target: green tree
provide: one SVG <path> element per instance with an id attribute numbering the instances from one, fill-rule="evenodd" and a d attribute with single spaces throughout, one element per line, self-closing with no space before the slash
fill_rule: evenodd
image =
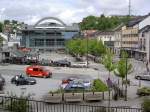
<path id="1" fill-rule="evenodd" d="M 9 24 L 10 24 L 10 20 L 4 20 L 4 25 Z"/>
<path id="2" fill-rule="evenodd" d="M 95 40 L 97 39 L 93 39 L 89 41 L 88 49 L 90 53 L 91 54 L 95 56 L 100 56 L 104 54 L 106 50 L 106 48 L 100 39 L 100 41 Z"/>
<path id="3" fill-rule="evenodd" d="M 110 49 L 107 49 L 107 51 L 105 55 L 104 56 L 103 63 L 105 67 L 109 72 L 108 80 L 110 80 L 110 73 L 115 69 L 115 65 L 113 63 L 113 54 Z M 108 107 L 110 107 L 110 86 L 109 89 L 109 100 Z M 110 110 L 108 111 L 110 112 Z"/>
<path id="4" fill-rule="evenodd" d="M 0 22 L 0 32 L 2 32 L 3 28 L 3 23 Z"/>
<path id="5" fill-rule="evenodd" d="M 74 40 L 70 40 L 66 43 L 66 47 L 69 52 L 70 53 L 78 56 L 78 55 L 82 56 L 86 54 L 88 49 L 88 53 L 89 53 L 96 56 L 100 56 L 105 53 L 106 49 L 107 48 L 103 45 L 102 41 L 98 41 L 95 39 L 89 39 L 87 43 L 87 39 L 72 39 Z"/>
<path id="6" fill-rule="evenodd" d="M 14 24 L 17 24 L 19 22 L 15 20 L 12 20 L 13 25 Z"/>
<path id="7" fill-rule="evenodd" d="M 107 51 L 103 58 L 103 63 L 105 67 L 109 72 L 109 77 L 107 78 L 110 78 L 110 72 L 111 72 L 115 69 L 115 65 L 113 63 L 113 54 L 110 49 L 107 49 Z"/>
<path id="8" fill-rule="evenodd" d="M 80 26 L 81 30 L 90 30 L 92 29 L 97 30 L 101 30 L 105 31 L 113 29 L 122 23 L 126 24 L 134 17 L 128 16 L 120 16 L 122 17 L 117 16 L 107 17 L 103 14 L 102 15 L 98 17 L 94 16 L 91 16 L 91 15 L 84 18 L 83 19 L 81 23 L 80 22 Z"/>
<path id="9" fill-rule="evenodd" d="M 0 45 L 4 44 L 3 43 L 3 39 L 0 35 Z"/>
<path id="10" fill-rule="evenodd" d="M 96 24 L 97 18 L 97 17 L 90 15 L 91 16 L 86 16 L 88 17 L 84 18 L 80 26 L 82 30 L 83 29 L 86 30 L 91 29 L 95 29 L 97 27 L 95 27 L 97 23 Z"/>
<path id="11" fill-rule="evenodd" d="M 129 72 L 130 72 L 132 68 L 132 64 L 130 62 L 129 64 L 128 57 L 127 53 L 123 51 L 121 55 L 122 58 L 118 61 L 116 68 L 116 71 L 114 71 L 117 76 L 121 77 L 122 81 L 122 89 L 123 87 L 123 79 L 127 76 L 125 75 L 129 74 Z M 117 73 L 116 74 L 116 72 L 117 72 Z M 126 81 L 126 83 L 127 83 L 127 82 Z"/>
<path id="12" fill-rule="evenodd" d="M 81 56 L 85 54 L 87 49 L 86 48 L 86 44 L 85 40 L 81 39 L 72 39 L 74 40 L 69 40 L 66 44 L 66 48 L 68 49 L 69 53 L 73 54 L 77 56 L 81 55 L 79 56 Z"/>

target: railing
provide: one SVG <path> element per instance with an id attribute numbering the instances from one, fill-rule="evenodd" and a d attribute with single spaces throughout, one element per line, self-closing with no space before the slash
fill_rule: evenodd
<path id="1" fill-rule="evenodd" d="M 142 109 L 137 108 L 121 107 L 110 107 L 110 108 L 102 106 L 83 105 L 77 104 L 68 104 L 64 103 L 58 104 L 48 104 L 42 101 L 29 100 L 25 99 L 20 99 L 12 97 L 0 97 L 0 112 L 18 112 L 142 112 Z"/>

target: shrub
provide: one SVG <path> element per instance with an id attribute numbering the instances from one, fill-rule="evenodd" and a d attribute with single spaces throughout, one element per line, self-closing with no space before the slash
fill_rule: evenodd
<path id="1" fill-rule="evenodd" d="M 95 79 L 93 82 L 93 89 L 92 87 L 93 91 L 103 92 L 108 90 L 108 88 L 106 84 L 104 83 L 99 79 Z"/>
<path id="2" fill-rule="evenodd" d="M 5 108 L 6 109 L 12 112 L 26 112 L 30 109 L 32 109 L 32 108 L 29 104 L 29 99 L 31 99 L 31 95 L 29 94 L 26 96 L 24 96 L 24 92 L 23 91 L 21 96 L 14 95 L 13 93 L 8 93 L 10 92 L 6 93 L 9 94 L 7 95 L 11 97 L 8 97 L 8 98 L 7 102 L 3 102 L 6 103 L 3 105 L 6 105 Z"/>
<path id="3" fill-rule="evenodd" d="M 145 99 L 143 103 L 142 102 L 142 106 L 143 112 L 150 112 L 150 99 Z"/>
<path id="4" fill-rule="evenodd" d="M 137 90 L 137 95 L 142 96 L 150 95 L 150 88 L 148 87 L 144 87 Z"/>
<path id="5" fill-rule="evenodd" d="M 17 98 L 10 98 L 9 104 L 8 104 L 6 108 L 11 111 L 14 112 L 27 112 L 27 111 L 29 107 L 28 100 L 24 97 L 20 97 L 19 99 Z"/>

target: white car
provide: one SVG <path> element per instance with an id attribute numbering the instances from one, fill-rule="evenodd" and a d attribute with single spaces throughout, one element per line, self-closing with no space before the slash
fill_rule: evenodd
<path id="1" fill-rule="evenodd" d="M 150 74 L 144 74 L 142 75 L 136 75 L 135 78 L 139 80 L 149 80 L 150 82 Z"/>
<path id="2" fill-rule="evenodd" d="M 87 67 L 87 62 L 75 62 L 77 63 L 72 63 L 71 66 L 74 67 L 78 67 L 76 68 L 83 67 L 81 68 L 86 67 Z"/>

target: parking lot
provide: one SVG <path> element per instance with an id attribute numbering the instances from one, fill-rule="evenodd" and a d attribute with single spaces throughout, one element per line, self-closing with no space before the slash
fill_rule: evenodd
<path id="1" fill-rule="evenodd" d="M 44 95 L 50 91 L 52 91 L 57 90 L 60 86 L 62 79 L 72 76 L 76 76 L 82 79 L 86 79 L 90 80 L 94 78 L 89 74 L 86 72 L 84 71 L 89 71 L 89 73 L 93 72 L 95 71 L 91 69 L 87 70 L 78 70 L 76 69 L 74 73 L 68 68 L 51 68 L 53 73 L 52 78 L 46 78 L 48 79 L 42 78 L 35 78 L 37 82 L 37 84 L 33 85 L 15 86 L 17 85 L 11 84 L 11 79 L 14 75 L 21 74 L 25 74 L 23 69 L 22 71 L 21 69 L 26 67 L 27 66 L 23 66 L 17 69 L 17 65 L 12 65 L 11 65 L 8 67 L 12 66 L 12 69 L 15 66 L 16 66 L 16 71 L 14 68 L 13 70 L 9 69 L 0 69 L 0 72 L 5 79 L 6 81 L 5 90 L 4 88 L 5 93 L 11 95 L 11 94 L 20 96 L 23 93 L 21 92 L 25 92 L 25 95 L 29 95 L 29 94 L 33 97 L 37 99 L 41 99 L 43 95 Z"/>
<path id="2" fill-rule="evenodd" d="M 50 91 L 56 90 L 59 88 L 62 81 L 62 79 L 69 77 L 75 76 L 83 79 L 92 80 L 98 78 L 99 78 L 105 82 L 107 80 L 108 76 L 108 72 L 102 64 L 93 63 L 93 62 L 90 61 L 89 68 L 80 68 L 60 67 L 53 67 L 47 66 L 52 72 L 53 73 L 52 78 L 46 78 L 48 79 L 42 78 L 35 78 L 37 82 L 37 84 L 33 85 L 18 86 L 11 84 L 11 82 L 10 81 L 13 76 L 19 74 L 25 74 L 25 70 L 28 65 L 17 65 L 9 64 L 5 66 L 4 65 L 0 65 L 0 72 L 5 79 L 6 81 L 5 89 L 4 90 L 5 94 L 7 94 L 11 95 L 11 94 L 19 96 L 23 94 L 24 92 L 25 96 L 29 95 L 33 98 L 37 100 L 41 100 L 42 97 Z M 134 68 L 134 72 L 129 75 L 128 76 L 131 82 L 131 86 L 129 87 L 128 88 L 128 105 L 129 105 L 133 107 L 137 107 L 140 105 L 141 99 L 137 99 L 136 93 L 139 83 L 139 81 L 134 78 L 135 75 L 139 73 L 141 73 L 145 70 L 145 66 L 143 62 L 138 61 L 134 60 L 130 60 L 133 64 Z M 56 60 L 62 59 L 66 59 L 66 57 L 69 61 L 73 62 L 75 61 L 74 58 L 68 55 L 55 53 L 48 53 L 40 55 L 40 58 Z M 149 88 L 150 82 L 150 81 L 141 81 L 141 86 L 148 86 Z M 127 105 L 126 103 L 121 103 L 123 102 L 119 100 L 117 103 L 110 103 L 114 106 L 119 105 Z M 111 72 L 111 80 L 116 81 L 118 81 L 119 78 L 112 74 Z M 105 101 L 102 103 L 95 103 L 93 104 L 103 105 L 107 105 L 107 100 L 105 103 Z M 135 104 L 135 102 L 140 102 L 137 104 Z"/>
<path id="3" fill-rule="evenodd" d="M 6 81 L 5 89 L 4 90 L 5 94 L 14 95 L 20 96 L 21 95 L 24 93 L 25 96 L 29 95 L 30 96 L 33 98 L 38 99 L 40 100 L 43 96 L 44 95 L 48 93 L 49 91 L 53 91 L 59 89 L 62 81 L 62 79 L 73 76 L 73 77 L 77 77 L 83 79 L 91 80 L 95 78 L 97 78 L 97 71 L 91 68 L 78 68 L 60 67 L 51 67 L 47 66 L 47 68 L 51 70 L 53 75 L 52 74 L 52 78 L 39 78 L 33 77 L 36 79 L 37 83 L 38 84 L 32 85 L 25 85 L 17 86 L 13 84 L 11 84 L 11 78 L 16 75 L 23 74 L 25 74 L 25 70 L 28 65 L 15 65 L 9 64 L 5 66 L 0 66 L 0 72 L 5 79 Z M 44 54 L 46 55 L 40 55 L 41 58 L 48 59 L 58 60 L 66 58 L 70 61 L 74 61 L 74 59 L 70 56 L 64 54 L 60 54 L 54 53 L 52 54 L 48 53 Z"/>

